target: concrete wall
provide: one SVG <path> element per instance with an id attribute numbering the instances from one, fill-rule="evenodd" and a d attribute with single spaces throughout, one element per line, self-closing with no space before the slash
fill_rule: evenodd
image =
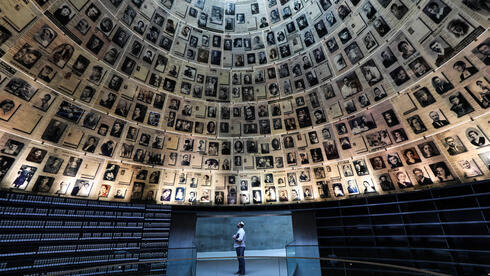
<path id="1" fill-rule="evenodd" d="M 176 213 L 172 212 L 169 244 L 168 255 L 168 259 L 185 259 L 196 258 L 196 252 L 190 247 L 194 247 L 193 240 L 195 231 L 196 219 L 196 213 Z M 167 269 L 167 275 L 195 275 L 195 266 L 193 261 L 169 261 Z"/>
<path id="2" fill-rule="evenodd" d="M 246 241 L 247 250 L 282 249 L 285 245 L 293 240 L 292 225 L 291 216 L 260 216 L 258 217 L 212 217 L 198 218 L 197 221 L 195 243 L 199 252 L 225 251 L 229 251 L 233 250 L 233 243 L 232 236 L 236 233 L 237 229 L 236 224 L 240 221 L 245 221 Z"/>

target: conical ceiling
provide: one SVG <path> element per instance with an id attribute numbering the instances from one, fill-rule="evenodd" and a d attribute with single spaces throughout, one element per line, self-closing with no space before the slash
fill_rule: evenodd
<path id="1" fill-rule="evenodd" d="M 0 120 L 0 176 L 2 188 L 39 194 L 129 202 L 154 202 L 166 204 L 238 205 L 243 204 L 280 204 L 332 200 L 402 192 L 485 179 L 490 176 L 489 101 L 488 65 L 490 61 L 488 22 L 490 8 L 485 1 L 397 0 L 257 0 L 226 1 L 212 0 L 46 0 L 28 1 L 6 0 L 0 2 Z"/>

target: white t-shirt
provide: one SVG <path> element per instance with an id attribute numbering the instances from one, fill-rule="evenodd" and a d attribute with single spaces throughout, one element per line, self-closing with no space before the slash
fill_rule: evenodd
<path id="1" fill-rule="evenodd" d="M 245 236 L 245 232 L 243 228 L 239 228 L 237 232 L 233 237 L 234 238 L 236 238 L 236 240 L 234 240 L 234 248 L 241 247 L 245 247 L 245 243 L 246 239 Z"/>

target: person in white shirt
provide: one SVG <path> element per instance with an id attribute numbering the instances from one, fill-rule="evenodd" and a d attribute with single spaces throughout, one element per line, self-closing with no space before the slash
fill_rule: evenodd
<path id="1" fill-rule="evenodd" d="M 236 252 L 239 265 L 239 269 L 235 274 L 241 275 L 245 275 L 245 261 L 244 257 L 245 245 L 246 238 L 245 237 L 244 222 L 240 221 L 237 225 L 238 230 L 236 234 L 234 236 L 233 234 L 234 246 Z"/>

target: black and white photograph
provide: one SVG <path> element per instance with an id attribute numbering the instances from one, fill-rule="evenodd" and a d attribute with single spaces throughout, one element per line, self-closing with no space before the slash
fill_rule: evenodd
<path id="1" fill-rule="evenodd" d="M 471 105 L 466 99 L 460 91 L 453 93 L 447 98 L 447 103 L 450 109 L 458 118 L 468 114 L 474 111 L 474 109 Z"/>
<path id="2" fill-rule="evenodd" d="M 24 165 L 22 165 L 19 169 L 13 182 L 11 186 L 14 188 L 18 189 L 25 190 L 27 186 L 28 186 L 37 170 L 37 168 L 32 166 Z"/>
<path id="3" fill-rule="evenodd" d="M 18 78 L 12 78 L 6 85 L 4 89 L 11 94 L 16 96 L 23 100 L 28 101 L 32 100 L 31 99 L 37 91 L 37 88 L 33 86 L 26 81 L 22 79 Z"/>

